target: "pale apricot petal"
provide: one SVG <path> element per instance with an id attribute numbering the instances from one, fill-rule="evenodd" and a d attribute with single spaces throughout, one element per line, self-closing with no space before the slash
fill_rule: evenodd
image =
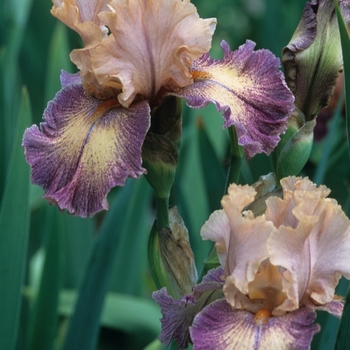
<path id="1" fill-rule="evenodd" d="M 53 0 L 53 7 L 51 10 L 51 14 L 60 20 L 73 30 L 77 32 L 81 37 L 85 46 L 92 46 L 99 43 L 103 35 L 107 34 L 107 29 L 98 17 L 98 14 L 107 1 L 105 0 L 88 1 L 78 0 Z"/>
<path id="2" fill-rule="evenodd" d="M 289 203 L 293 202 L 295 207 L 290 209 L 298 223 L 296 227 L 286 227 L 282 222 L 277 231 L 272 232 L 267 244 L 271 263 L 282 266 L 288 270 L 283 273 L 283 281 L 287 299 L 278 309 L 288 311 L 298 308 L 302 299 L 310 297 L 318 304 L 327 304 L 333 300 L 335 287 L 342 275 L 350 279 L 350 265 L 349 261 L 350 251 L 350 222 L 335 200 L 324 198 L 330 191 L 322 185 L 318 188 L 307 179 L 282 180 L 282 186 L 286 186 L 295 180 L 294 185 L 294 192 L 288 193 L 293 197 Z M 267 202 L 267 218 L 269 217 L 268 213 L 271 209 L 270 204 L 276 200 L 270 197 Z M 283 200 L 279 203 L 284 204 Z"/>
<path id="3" fill-rule="evenodd" d="M 69 27 L 80 35 L 84 44 L 83 48 L 73 50 L 70 55 L 70 59 L 79 69 L 85 91 L 89 94 L 93 94 L 100 98 L 107 98 L 112 96 L 111 89 L 107 89 L 98 83 L 92 72 L 91 58 L 92 50 L 101 42 L 102 38 L 107 36 L 108 30 L 97 16 L 102 8 L 110 0 L 83 1 L 82 0 L 53 0 L 54 5 L 50 12 Z"/>
<path id="4" fill-rule="evenodd" d="M 127 108 L 138 94 L 149 100 L 153 99 L 162 87 L 172 89 L 192 84 L 192 77 L 189 71 L 192 62 L 210 49 L 212 36 L 216 23 L 216 19 L 200 19 L 194 6 L 189 1 L 175 0 L 147 0 L 114 0 L 108 5 L 109 11 L 104 11 L 98 16 L 107 25 L 112 34 L 107 38 L 103 39 L 100 48 L 93 53 L 93 68 L 98 81 L 102 84 L 115 87 L 115 84 L 122 84 L 123 91 L 119 96 L 119 102 Z"/>
<path id="5" fill-rule="evenodd" d="M 275 229 L 272 223 L 267 221 L 264 215 L 254 218 L 253 212 L 247 211 L 241 214 L 242 209 L 248 204 L 253 201 L 256 193 L 252 187 L 232 184 L 228 190 L 228 195 L 224 196 L 221 203 L 228 218 L 230 226 L 230 233 L 229 242 L 227 248 L 227 255 L 225 267 L 225 274 L 232 277 L 232 283 L 244 294 L 248 294 L 248 286 L 249 282 L 253 281 L 258 270 L 261 262 L 268 258 L 268 254 L 266 244 L 267 239 L 271 232 Z"/>
<path id="6" fill-rule="evenodd" d="M 295 228 L 298 224 L 297 218 L 293 215 L 292 210 L 296 205 L 294 195 L 294 191 L 302 191 L 319 192 L 321 197 L 326 198 L 330 192 L 330 191 L 327 187 L 322 185 L 317 188 L 316 185 L 307 178 L 304 178 L 291 176 L 281 180 L 281 183 L 283 191 L 283 199 L 276 197 L 270 197 L 268 200 L 269 205 L 266 211 L 266 219 L 272 221 L 276 228 L 283 224 L 283 225 Z"/>
<path id="7" fill-rule="evenodd" d="M 224 210 L 218 210 L 213 212 L 201 229 L 200 233 L 203 240 L 207 240 L 216 241 L 215 246 L 220 264 L 225 267 L 226 255 L 229 243 L 230 235 L 230 226 L 229 221 L 226 214 Z"/>

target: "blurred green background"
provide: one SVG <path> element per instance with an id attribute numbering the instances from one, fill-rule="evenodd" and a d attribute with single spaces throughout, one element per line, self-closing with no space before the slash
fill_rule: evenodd
<path id="1" fill-rule="evenodd" d="M 154 204 L 151 190 L 145 179 L 128 180 L 125 187 L 113 189 L 109 195 L 110 210 L 99 214 L 90 219 L 82 219 L 61 213 L 41 198 L 42 190 L 30 184 L 29 166 L 25 163 L 21 142 L 24 129 L 34 123 L 40 123 L 46 105 L 60 89 L 59 75 L 62 68 L 73 74 L 77 70 L 69 59 L 70 50 L 81 46 L 80 37 L 49 14 L 52 4 L 49 0 L 4 0 L 0 6 L 0 239 L 0 349 L 85 349 L 163 349 L 157 339 L 160 329 L 160 310 L 150 296 L 155 287 L 150 276 L 147 260 L 147 240 L 154 218 Z M 181 153 L 171 200 L 171 205 L 176 205 L 188 228 L 199 271 L 211 245 L 201 240 L 198 232 L 212 211 L 220 207 L 220 199 L 224 191 L 229 151 L 227 131 L 222 129 L 223 120 L 212 104 L 204 109 L 196 111 L 184 108 Z M 219 22 L 214 36 L 211 54 L 216 58 L 221 58 L 220 41 L 224 39 L 235 49 L 249 38 L 257 43 L 257 48 L 269 49 L 280 58 L 282 49 L 289 41 L 299 21 L 305 0 L 231 0 L 199 1 L 195 2 L 201 18 L 216 17 Z M 341 110 L 327 122 L 328 132 L 322 140 L 314 143 L 312 154 L 303 172 L 315 182 L 326 184 L 349 216 L 349 164 L 345 132 L 345 122 Z M 271 171 L 270 157 L 259 155 L 243 163 L 240 183 L 251 183 Z M 334 345 L 338 320 L 324 313 L 319 315 L 318 322 L 322 323 L 323 331 L 315 337 L 312 345 L 314 349 L 330 349 Z M 81 286 L 85 286 L 74 327 L 67 332 L 69 319 Z M 338 293 L 345 295 L 348 283 L 342 280 Z M 100 332 L 96 332 L 96 325 L 101 322 Z"/>

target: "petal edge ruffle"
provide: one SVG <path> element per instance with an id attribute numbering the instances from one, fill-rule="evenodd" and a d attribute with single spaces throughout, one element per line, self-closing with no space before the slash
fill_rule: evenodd
<path id="1" fill-rule="evenodd" d="M 141 102 L 131 107 L 127 110 L 121 107 L 116 100 L 101 100 L 85 95 L 82 84 L 71 84 L 62 89 L 49 104 L 44 113 L 44 121 L 40 126 L 40 130 L 35 124 L 26 130 L 23 139 L 23 145 L 25 149 L 26 159 L 32 168 L 32 182 L 39 185 L 46 191 L 44 198 L 56 205 L 61 209 L 66 209 L 72 214 L 84 217 L 91 216 L 100 210 L 109 208 L 106 197 L 111 188 L 117 185 L 124 185 L 127 177 L 140 177 L 145 170 L 141 167 L 141 150 L 142 144 L 149 126 L 149 107 L 146 101 Z"/>
<path id="2" fill-rule="evenodd" d="M 279 70 L 280 64 L 278 59 L 268 50 L 253 51 L 256 44 L 249 40 L 236 51 L 231 51 L 229 45 L 224 41 L 220 44 L 225 54 L 222 60 L 210 59 L 209 54 L 204 55 L 193 63 L 191 70 L 194 83 L 175 92 L 174 95 L 184 98 L 189 106 L 193 108 L 201 108 L 213 101 L 219 111 L 224 111 L 223 116 L 225 120 L 224 127 L 234 125 L 237 130 L 239 144 L 245 147 L 246 156 L 251 157 L 258 153 L 264 152 L 268 154 L 274 149 L 280 139 L 279 135 L 286 130 L 288 118 L 294 108 L 294 98 L 284 81 L 283 74 Z"/>

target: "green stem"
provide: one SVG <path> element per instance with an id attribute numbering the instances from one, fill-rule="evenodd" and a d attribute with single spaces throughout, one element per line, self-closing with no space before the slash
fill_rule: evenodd
<path id="1" fill-rule="evenodd" d="M 164 198 L 160 197 L 156 197 L 156 210 L 157 228 L 159 232 L 162 228 L 169 227 L 169 215 L 168 211 L 169 205 L 169 197 Z"/>
<path id="2" fill-rule="evenodd" d="M 228 127 L 231 144 L 230 157 L 230 164 L 227 176 L 225 190 L 225 194 L 226 194 L 229 184 L 234 183 L 238 183 L 242 162 L 244 156 L 244 152 L 243 147 L 238 144 L 238 138 L 236 130 L 234 126 Z"/>
<path id="3" fill-rule="evenodd" d="M 231 143 L 230 156 L 230 164 L 227 175 L 225 188 L 224 191 L 224 196 L 227 192 L 228 187 L 232 183 L 238 183 L 242 163 L 244 155 L 244 151 L 243 147 L 238 144 L 238 138 L 236 130 L 234 126 L 228 128 Z M 199 282 L 208 271 L 213 268 L 212 261 L 215 260 L 216 253 L 215 244 L 213 243 L 207 256 L 204 262 L 204 264 L 199 277 Z"/>

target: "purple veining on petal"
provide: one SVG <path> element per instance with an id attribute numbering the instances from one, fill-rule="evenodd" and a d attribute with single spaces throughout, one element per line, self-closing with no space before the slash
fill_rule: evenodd
<path id="1" fill-rule="evenodd" d="M 44 113 L 44 122 L 40 124 L 40 129 L 35 125 L 26 130 L 23 139 L 23 145 L 25 149 L 26 159 L 32 168 L 32 182 L 39 185 L 46 191 L 44 198 L 56 205 L 61 209 L 67 209 L 70 213 L 84 217 L 91 216 L 100 210 L 109 208 L 106 197 L 111 188 L 117 185 L 124 185 L 127 177 L 138 177 L 145 171 L 141 166 L 141 147 L 149 126 L 149 106 L 144 100 L 128 109 L 121 108 L 116 100 L 101 100 L 85 95 L 83 88 L 80 84 L 70 84 L 61 90 L 49 104 Z"/>
<path id="2" fill-rule="evenodd" d="M 224 282 L 224 268 L 221 266 L 217 267 L 219 268 L 209 270 L 207 274 L 203 277 L 202 282 L 194 287 L 193 289 L 193 293 L 195 300 L 198 300 L 203 293 L 209 291 L 213 291 L 218 290 L 223 288 Z"/>
<path id="3" fill-rule="evenodd" d="M 312 310 L 307 308 L 300 309 L 282 316 L 274 317 L 270 317 L 265 324 L 259 324 L 254 321 L 255 315 L 245 310 L 233 310 L 229 304 L 224 300 L 218 300 L 203 309 L 203 311 L 196 316 L 190 329 L 191 336 L 195 350 L 205 350 L 250 349 L 282 349 L 304 350 L 309 349 L 313 335 L 319 331 L 319 326 L 313 323 L 316 316 Z"/>
<path id="4" fill-rule="evenodd" d="M 311 299 L 306 302 L 305 301 L 305 306 L 321 311 L 325 311 L 338 318 L 341 318 L 344 307 L 344 303 L 343 300 L 334 300 L 324 305 L 317 305 L 313 303 Z"/>
<path id="5" fill-rule="evenodd" d="M 279 59 L 267 50 L 254 51 L 255 43 L 248 41 L 236 51 L 231 51 L 229 46 L 224 40 L 221 44 L 225 57 L 221 60 L 210 59 L 209 54 L 204 55 L 193 63 L 191 71 L 195 83 L 177 91 L 175 95 L 184 98 L 189 106 L 193 108 L 201 108 L 213 101 L 219 111 L 224 111 L 223 116 L 225 120 L 224 128 L 232 125 L 236 127 L 240 145 L 244 145 L 247 157 L 251 157 L 260 152 L 270 153 L 280 140 L 279 135 L 287 128 L 287 120 L 294 108 L 294 97 L 286 85 L 282 73 L 279 69 L 280 65 Z"/>
<path id="6" fill-rule="evenodd" d="M 217 268 L 209 270 L 208 272 L 203 278 L 200 284 L 211 282 L 225 283 L 222 277 L 224 276 L 224 268 L 221 266 L 217 267 Z"/>
<path id="7" fill-rule="evenodd" d="M 194 318 L 205 306 L 218 299 L 223 297 L 222 290 L 221 292 L 222 284 L 220 285 L 216 282 L 209 282 L 206 289 L 204 282 L 200 285 L 202 289 L 195 292 L 194 295 L 186 295 L 180 300 L 174 300 L 168 293 L 166 288 L 162 288 L 162 289 L 153 293 L 152 297 L 160 305 L 163 317 L 161 318 L 162 328 L 159 338 L 161 342 L 168 346 L 173 338 L 177 343 L 180 350 L 185 349 L 190 341 L 189 328 Z"/>
<path id="8" fill-rule="evenodd" d="M 186 347 L 190 341 L 189 332 L 189 328 L 196 313 L 195 301 L 192 295 L 186 295 L 180 300 L 174 300 L 168 293 L 166 288 L 162 288 L 162 289 L 153 293 L 152 298 L 160 305 L 163 317 L 161 318 L 162 328 L 159 338 L 161 342 L 168 346 L 172 339 L 176 340 L 180 350 L 186 348 Z"/>

